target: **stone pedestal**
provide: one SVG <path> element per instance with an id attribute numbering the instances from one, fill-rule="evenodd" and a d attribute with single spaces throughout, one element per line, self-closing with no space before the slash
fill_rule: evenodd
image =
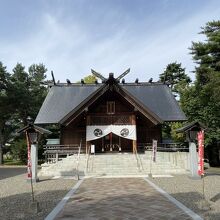
<path id="1" fill-rule="evenodd" d="M 190 142 L 189 145 L 190 161 L 190 167 L 191 177 L 194 178 L 200 178 L 200 176 L 198 174 L 198 155 L 196 149 L 196 144 L 192 142 Z"/>
<path id="2" fill-rule="evenodd" d="M 39 208 L 39 203 L 36 201 L 32 202 L 29 204 L 29 212 L 35 214 L 37 214 L 38 213 L 40 209 Z"/>
<path id="3" fill-rule="evenodd" d="M 37 175 L 38 163 L 38 145 L 36 144 L 32 144 L 31 147 L 31 164 L 32 176 L 32 180 L 33 182 L 37 182 L 39 180 Z"/>

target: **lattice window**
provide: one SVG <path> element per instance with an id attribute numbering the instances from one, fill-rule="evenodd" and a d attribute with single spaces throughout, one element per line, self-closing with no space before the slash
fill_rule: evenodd
<path id="1" fill-rule="evenodd" d="M 107 104 L 107 114 L 114 114 L 115 112 L 115 102 L 113 101 L 108 101 Z"/>
<path id="2" fill-rule="evenodd" d="M 132 124 L 131 119 L 131 117 L 127 115 L 109 115 L 107 116 L 91 116 L 90 121 L 90 125 L 111 125 L 109 124 L 121 125 Z"/>

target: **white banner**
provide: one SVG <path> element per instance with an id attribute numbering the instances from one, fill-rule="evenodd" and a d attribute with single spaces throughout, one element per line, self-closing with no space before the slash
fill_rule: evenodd
<path id="1" fill-rule="evenodd" d="M 153 162 L 156 162 L 157 146 L 157 140 L 153 140 Z"/>
<path id="2" fill-rule="evenodd" d="M 102 125 L 98 126 L 87 126 L 86 129 L 86 141 L 89 141 L 98 139 L 103 137 L 109 134 L 109 133 L 113 133 L 119 136 L 127 139 L 136 140 L 136 125 L 109 125 L 105 126 Z"/>

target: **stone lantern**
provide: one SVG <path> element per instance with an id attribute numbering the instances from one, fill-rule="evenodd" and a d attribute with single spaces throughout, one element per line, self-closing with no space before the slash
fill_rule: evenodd
<path id="1" fill-rule="evenodd" d="M 28 124 L 28 125 L 21 129 L 16 132 L 19 133 L 23 133 L 23 131 L 26 135 L 27 144 L 28 150 L 28 162 L 27 166 L 28 172 L 28 179 L 32 180 L 33 182 L 37 182 L 38 180 L 37 174 L 38 160 L 38 142 L 42 134 L 50 134 L 52 133 L 48 130 L 41 127 L 35 125 L 31 123 Z"/>
<path id="2" fill-rule="evenodd" d="M 206 127 L 201 123 L 197 121 L 196 121 L 189 123 L 178 129 L 176 129 L 177 134 L 178 133 L 183 132 L 186 134 L 186 139 L 189 143 L 189 147 L 190 163 L 190 168 L 191 174 L 193 178 L 199 178 L 199 176 L 197 172 L 198 170 L 198 156 L 196 146 L 197 140 L 197 136 L 198 132 L 206 129 Z"/>

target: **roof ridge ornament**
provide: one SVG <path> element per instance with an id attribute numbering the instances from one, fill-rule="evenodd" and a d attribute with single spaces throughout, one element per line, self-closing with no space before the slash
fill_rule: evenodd
<path id="1" fill-rule="evenodd" d="M 129 68 L 115 79 L 118 81 L 120 81 L 120 79 L 121 79 L 130 72 L 130 68 Z"/>
<path id="2" fill-rule="evenodd" d="M 102 74 L 95 71 L 96 70 L 91 69 L 92 74 L 96 76 L 96 77 L 100 79 L 104 82 L 108 81 L 107 80 Z"/>
<path id="3" fill-rule="evenodd" d="M 120 80 L 130 72 L 130 68 L 129 67 L 126 71 L 121 74 L 116 78 L 114 78 L 114 74 L 113 73 L 109 73 L 109 77 L 108 79 L 104 77 L 101 73 L 94 71 L 96 70 L 91 69 L 92 74 L 96 76 L 98 78 L 102 80 L 102 82 L 106 82 L 111 79 L 111 80 L 114 79 L 116 80 L 114 81 L 120 82 Z"/>

